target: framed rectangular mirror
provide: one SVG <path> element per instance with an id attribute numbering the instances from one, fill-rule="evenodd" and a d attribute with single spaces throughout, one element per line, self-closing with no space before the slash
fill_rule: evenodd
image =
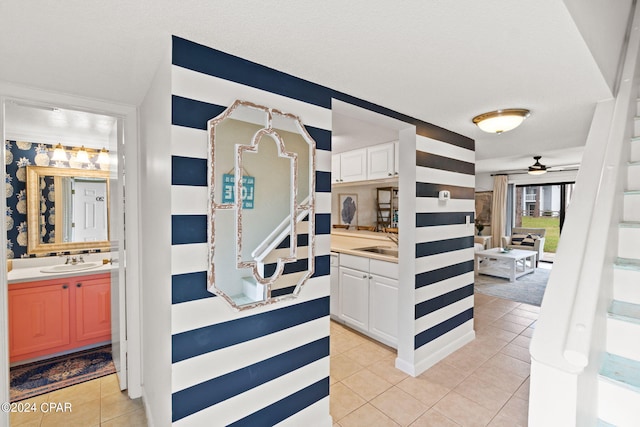
<path id="1" fill-rule="evenodd" d="M 102 250 L 110 248 L 109 223 L 109 171 L 35 166 L 27 166 L 27 235 L 28 239 L 27 254 L 38 254 L 90 250 Z"/>

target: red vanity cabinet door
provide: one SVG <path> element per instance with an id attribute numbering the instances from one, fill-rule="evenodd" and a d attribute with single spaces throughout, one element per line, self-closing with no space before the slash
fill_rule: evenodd
<path id="1" fill-rule="evenodd" d="M 86 341 L 95 342 L 105 341 L 111 339 L 111 321 L 110 298 L 110 280 L 108 276 L 104 278 L 95 278 L 89 279 L 85 277 L 80 280 L 74 280 L 73 284 L 75 293 L 76 341 L 86 346 Z"/>
<path id="2" fill-rule="evenodd" d="M 22 286 L 18 288 L 10 288 L 8 293 L 10 349 L 10 360 L 19 359 L 21 355 L 29 354 L 33 357 L 48 353 L 49 349 L 69 345 L 70 341 L 70 299 L 71 291 L 66 280 L 61 282 L 55 281 L 34 282 L 34 286 Z"/>

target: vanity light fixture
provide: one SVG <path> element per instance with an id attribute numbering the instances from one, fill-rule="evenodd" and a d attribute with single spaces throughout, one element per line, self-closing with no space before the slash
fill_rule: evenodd
<path id="1" fill-rule="evenodd" d="M 477 125 L 482 130 L 489 133 L 497 133 L 499 134 L 516 128 L 530 115 L 530 111 L 526 109 L 516 108 L 510 109 L 503 109 L 481 114 L 472 119 L 473 123 Z"/>
<path id="2" fill-rule="evenodd" d="M 68 160 L 67 155 L 61 143 L 59 143 L 55 146 L 51 160 L 53 161 L 60 162 L 64 162 Z"/>
<path id="3" fill-rule="evenodd" d="M 104 166 L 108 165 L 110 161 L 108 151 L 103 147 L 100 151 L 97 157 L 96 163 L 100 164 L 101 166 L 104 165 Z"/>
<path id="4" fill-rule="evenodd" d="M 533 165 L 528 168 L 528 174 L 535 175 L 541 175 L 546 173 L 547 171 L 547 166 L 541 164 L 539 161 L 541 158 L 541 156 L 534 156 L 535 162 Z"/>
<path id="5" fill-rule="evenodd" d="M 89 156 L 87 151 L 84 146 L 83 144 L 76 155 L 76 158 L 78 162 L 86 164 L 90 163 Z"/>

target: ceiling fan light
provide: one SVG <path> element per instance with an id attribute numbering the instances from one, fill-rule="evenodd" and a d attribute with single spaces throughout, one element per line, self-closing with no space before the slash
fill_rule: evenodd
<path id="1" fill-rule="evenodd" d="M 520 125 L 530 114 L 530 111 L 526 109 L 504 109 L 481 114 L 472 119 L 473 123 L 477 125 L 482 130 L 489 133 L 503 133 L 514 129 Z"/>
<path id="2" fill-rule="evenodd" d="M 541 175 L 546 173 L 548 171 L 545 169 L 533 169 L 529 168 L 528 174 L 533 175 Z"/>

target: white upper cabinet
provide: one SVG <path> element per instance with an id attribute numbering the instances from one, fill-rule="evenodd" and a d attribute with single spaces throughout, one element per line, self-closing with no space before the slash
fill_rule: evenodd
<path id="1" fill-rule="evenodd" d="M 331 180 L 332 183 L 337 183 L 341 182 L 341 154 L 333 154 L 332 157 Z"/>
<path id="2" fill-rule="evenodd" d="M 399 171 L 399 141 L 395 141 L 397 142 L 393 142 L 394 146 L 394 175 L 398 177 Z"/>
<path id="3" fill-rule="evenodd" d="M 368 179 L 381 179 L 394 177 L 395 172 L 394 151 L 395 153 L 394 142 L 387 143 L 373 146 L 367 148 L 367 153 Z"/>
<path id="4" fill-rule="evenodd" d="M 346 152 L 340 154 L 341 158 L 340 162 L 341 182 L 351 182 L 369 179 L 367 177 L 367 149 L 363 148 L 361 149 L 353 150 Z"/>
<path id="5" fill-rule="evenodd" d="M 338 154 L 332 155 L 332 183 L 340 183 L 360 181 L 385 179 L 397 177 L 399 172 L 398 159 L 398 142 L 396 141 L 348 151 Z"/>

